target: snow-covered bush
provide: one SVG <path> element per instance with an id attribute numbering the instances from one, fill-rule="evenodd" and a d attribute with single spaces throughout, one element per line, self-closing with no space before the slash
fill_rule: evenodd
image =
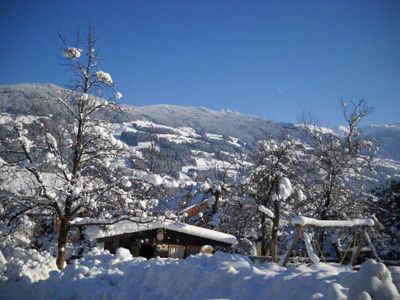
<path id="1" fill-rule="evenodd" d="M 34 222 L 27 216 L 24 216 L 18 220 L 18 224 L 13 224 L 13 226 L 8 226 L 0 221 L 0 282 L 8 281 L 22 281 L 26 283 L 30 283 L 47 278 L 50 271 L 56 269 L 55 258 L 47 251 L 38 251 L 32 248 L 33 241 L 35 240 L 34 232 L 36 227 Z M 44 238 L 39 240 L 44 243 Z"/>
<path id="2" fill-rule="evenodd" d="M 5 273 L 7 269 L 7 265 L 6 267 L 7 261 L 2 252 L 0 248 L 0 283 L 8 280 L 8 278 Z"/>
<path id="3" fill-rule="evenodd" d="M 372 203 L 370 203 L 370 210 L 375 216 L 382 230 L 373 232 L 371 238 L 376 241 L 378 241 L 377 248 L 381 258 L 392 260 L 400 260 L 400 220 L 399 216 L 400 212 L 400 180 L 392 179 L 385 184 L 373 190 L 373 193 L 375 197 Z"/>
<path id="4" fill-rule="evenodd" d="M 22 281 L 25 283 L 31 283 L 48 278 L 50 272 L 57 269 L 56 260 L 49 252 L 45 251 L 40 252 L 34 249 L 26 249 L 19 247 L 15 247 L 12 245 L 6 245 L 2 244 L 0 247 L 0 253 L 3 254 L 3 264 L 0 262 L 0 281 Z M 0 261 L 2 260 L 0 256 Z"/>

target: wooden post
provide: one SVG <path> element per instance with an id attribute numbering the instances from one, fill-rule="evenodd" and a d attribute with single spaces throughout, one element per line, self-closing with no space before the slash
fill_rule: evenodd
<path id="1" fill-rule="evenodd" d="M 280 265 L 284 267 L 287 263 L 290 255 L 294 248 L 297 243 L 298 239 L 302 236 L 304 229 L 302 226 L 298 225 L 296 225 L 296 230 L 293 236 L 293 240 L 288 249 L 287 252 L 280 262 Z"/>
<path id="2" fill-rule="evenodd" d="M 358 257 L 361 251 L 363 244 L 364 240 L 363 235 L 359 234 L 359 244 L 355 253 L 353 252 L 352 254 L 351 261 L 350 261 L 352 266 L 354 266 L 356 263 Z"/>
<path id="3" fill-rule="evenodd" d="M 341 264 L 343 264 L 347 255 L 349 251 L 347 251 L 351 248 L 352 248 L 355 243 L 355 239 L 353 236 L 353 238 L 348 245 L 346 250 L 342 256 L 340 263 Z"/>
<path id="4" fill-rule="evenodd" d="M 326 259 L 321 248 L 320 247 L 318 242 L 317 241 L 313 241 L 314 247 L 315 248 L 316 248 L 319 254 L 319 256 L 322 260 L 323 259 L 324 262 L 326 262 Z"/>
<path id="5" fill-rule="evenodd" d="M 368 245 L 371 249 L 378 262 L 381 262 L 381 260 L 377 253 L 376 249 L 372 243 L 368 233 L 365 229 L 363 233 L 364 234 L 364 238 L 365 238 L 368 244 Z"/>

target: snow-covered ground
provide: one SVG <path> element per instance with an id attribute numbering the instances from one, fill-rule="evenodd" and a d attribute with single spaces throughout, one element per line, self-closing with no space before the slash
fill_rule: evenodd
<path id="1" fill-rule="evenodd" d="M 159 258 L 147 260 L 143 258 L 132 258 L 128 250 L 120 248 L 114 256 L 106 251 L 96 249 L 81 259 L 68 266 L 61 272 L 54 270 L 47 279 L 31 283 L 28 279 L 18 283 L 11 281 L 0 285 L 0 299 L 196 299 L 306 299 L 399 299 L 399 295 L 392 281 L 392 277 L 399 280 L 400 268 L 391 268 L 393 275 L 381 264 L 370 261 L 362 265 L 361 270 L 357 272 L 346 266 L 322 264 L 284 268 L 272 263 L 255 265 L 245 257 L 218 252 L 214 255 L 199 254 L 182 260 L 168 258 L 164 259 Z"/>

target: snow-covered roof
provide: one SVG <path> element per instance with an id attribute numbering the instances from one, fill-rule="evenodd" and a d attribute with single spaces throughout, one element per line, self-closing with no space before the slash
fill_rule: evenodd
<path id="1" fill-rule="evenodd" d="M 162 228 L 187 234 L 209 239 L 229 244 L 234 245 L 238 244 L 237 238 L 232 235 L 213 230 L 208 229 L 175 221 L 165 220 L 167 221 L 155 221 L 147 223 L 139 223 L 127 221 L 123 221 L 112 225 L 107 226 L 107 230 L 103 230 L 99 227 L 92 228 L 88 233 L 91 237 L 96 239 L 129 233 L 152 230 L 153 229 Z"/>

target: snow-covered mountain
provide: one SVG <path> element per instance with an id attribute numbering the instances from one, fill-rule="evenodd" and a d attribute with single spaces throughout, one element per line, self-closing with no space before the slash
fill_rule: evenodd
<path id="1" fill-rule="evenodd" d="M 281 129 L 286 124 L 280 123 L 276 123 L 253 116 L 242 114 L 236 111 L 226 110 L 217 111 L 201 107 L 190 107 L 170 105 L 149 105 L 151 106 L 131 107 L 128 115 L 133 119 L 146 119 L 156 123 L 163 124 L 174 127 L 190 127 L 201 133 L 211 133 L 226 136 L 234 136 L 246 142 L 251 143 L 260 139 L 268 133 Z"/>
<path id="2" fill-rule="evenodd" d="M 382 157 L 392 159 L 400 162 L 400 123 L 395 124 L 377 125 L 371 125 L 363 127 L 362 129 L 366 135 L 372 137 L 379 148 L 378 154 Z"/>
<path id="3" fill-rule="evenodd" d="M 267 133 L 282 128 L 285 124 L 268 121 L 258 117 L 240 114 L 239 112 L 227 110 L 216 111 L 201 107 L 191 107 L 168 105 L 132 106 L 125 105 L 127 112 L 122 115 L 118 114 L 110 116 L 105 116 L 114 121 L 147 120 L 172 127 L 190 127 L 201 133 L 209 132 L 226 136 L 234 136 L 247 142 L 253 142 L 260 139 Z M 40 97 L 60 97 L 66 90 L 52 84 L 18 84 L 14 85 L 0 85 L 0 104 L 3 112 L 18 113 L 29 113 L 33 103 L 42 111 L 46 112 L 47 105 L 42 102 L 38 101 Z"/>
<path id="4" fill-rule="evenodd" d="M 106 114 L 102 117 L 111 123 L 116 123 L 116 133 L 124 142 L 148 155 L 152 146 L 151 140 L 157 139 L 156 147 L 164 149 L 158 152 L 158 171 L 162 173 L 177 173 L 183 170 L 187 171 L 192 168 L 203 171 L 224 168 L 232 162 L 234 156 L 244 154 L 251 157 L 257 141 L 268 134 L 278 134 L 281 129 L 287 129 L 294 137 L 301 138 L 301 134 L 293 124 L 274 122 L 228 110 L 217 111 L 201 107 L 188 107 L 168 105 L 130 106 L 125 106 L 125 113 L 118 112 Z M 50 110 L 48 102 L 42 100 L 51 97 L 58 98 L 69 91 L 51 84 L 18 84 L 0 86 L 0 109 L 2 113 L 19 114 L 31 114 L 33 109 L 45 116 Z M 386 169 L 383 173 L 392 174 L 400 174 L 400 125 L 395 123 L 390 125 L 370 125 L 362 128 L 365 134 L 378 144 L 378 157 L 383 159 L 381 163 Z"/>

